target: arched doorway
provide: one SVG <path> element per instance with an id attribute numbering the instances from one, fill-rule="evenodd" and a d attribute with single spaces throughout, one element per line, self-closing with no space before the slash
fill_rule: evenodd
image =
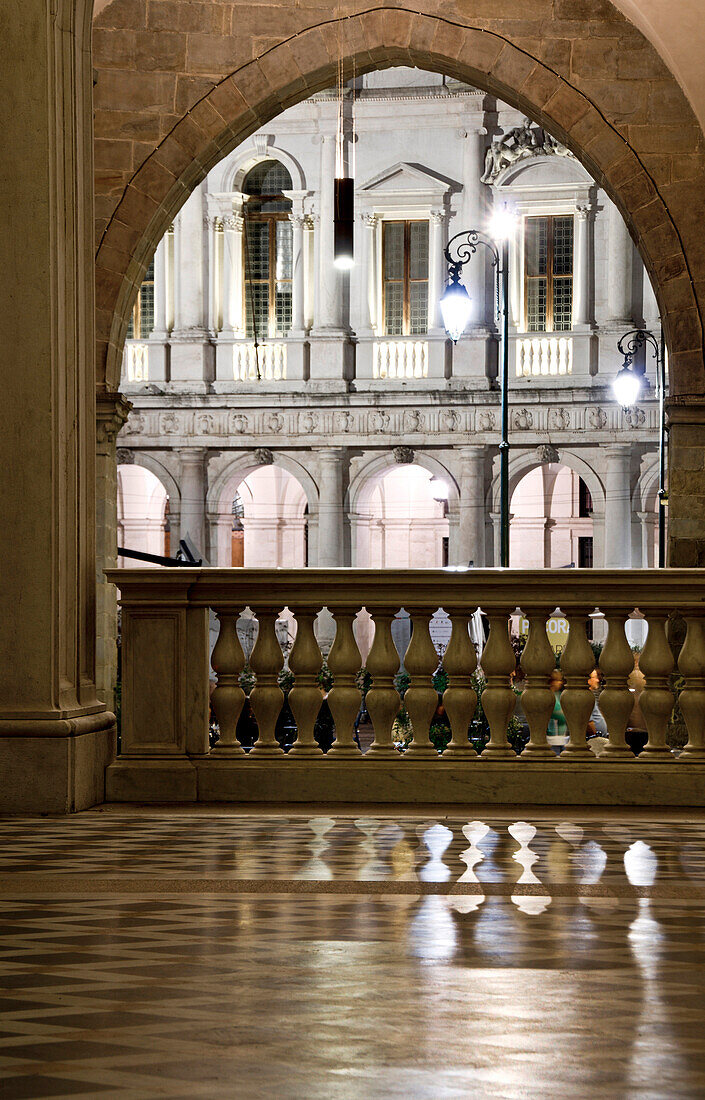
<path id="1" fill-rule="evenodd" d="M 439 568 L 448 564 L 449 523 L 448 518 L 448 485 L 428 470 L 416 464 L 395 466 L 373 476 L 358 499 L 357 510 L 353 519 L 356 566 L 371 568 Z"/>
<path id="2" fill-rule="evenodd" d="M 308 565 L 308 497 L 303 485 L 290 471 L 276 463 L 243 469 L 224 475 L 211 493 L 210 540 L 213 563 L 221 567 L 242 566 L 249 568 L 301 568 Z"/>
<path id="3" fill-rule="evenodd" d="M 510 507 L 510 566 L 514 568 L 559 568 L 572 566 L 590 569 L 594 564 L 593 503 L 588 487 L 581 477 L 567 466 L 559 463 L 550 463 L 534 467 L 522 477 L 512 492 Z"/>
<path id="4" fill-rule="evenodd" d="M 130 549 L 161 556 L 169 553 L 168 536 L 168 519 L 169 499 L 166 490 L 154 473 L 142 466 L 135 464 L 119 464 L 117 472 L 118 500 L 118 545 Z M 125 567 L 134 567 L 146 564 L 133 559 L 119 557 L 118 564 Z"/>

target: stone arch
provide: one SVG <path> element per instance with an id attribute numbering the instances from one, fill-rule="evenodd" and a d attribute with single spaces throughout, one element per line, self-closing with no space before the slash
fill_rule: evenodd
<path id="1" fill-rule="evenodd" d="M 266 463 L 257 462 L 254 453 L 246 452 L 233 457 L 218 474 L 209 485 L 206 501 L 208 515 L 222 514 L 221 504 L 222 496 L 228 484 L 236 480 L 238 484 L 251 472 Z M 302 486 L 307 502 L 310 515 L 318 512 L 318 486 L 304 466 L 289 455 L 279 452 L 272 452 L 272 464 L 279 466 L 293 476 Z"/>
<path id="2" fill-rule="evenodd" d="M 397 466 L 392 453 L 385 452 L 368 460 L 360 467 L 351 480 L 346 496 L 346 509 L 350 515 L 356 513 L 365 498 L 365 494 L 370 492 L 384 475 Z M 415 451 L 413 464 L 420 466 L 435 476 L 439 476 L 449 485 L 449 510 L 457 511 L 460 493 L 458 483 L 449 468 L 433 455 Z"/>
<path id="3" fill-rule="evenodd" d="M 617 205 L 628 225 L 655 285 L 668 337 L 675 393 L 682 397 L 705 392 L 702 320 L 697 273 L 701 255 L 699 216 L 705 181 L 703 134 L 680 87 L 648 40 L 619 13 L 599 0 L 587 0 L 581 7 L 581 21 L 570 40 L 560 3 L 548 18 L 543 0 L 528 0 L 521 20 L 477 12 L 469 2 L 464 19 L 422 13 L 382 2 L 358 15 L 344 1 L 339 19 L 327 18 L 314 23 L 311 12 L 289 6 L 279 9 L 271 45 L 253 58 L 247 27 L 259 25 L 260 15 L 243 3 L 237 17 L 243 34 L 222 41 L 216 34 L 199 46 L 210 57 L 201 77 L 175 71 L 171 57 L 162 73 L 140 74 L 144 86 L 137 90 L 132 74 L 105 66 L 99 34 L 117 24 L 127 0 L 115 0 L 96 22 L 97 227 L 98 377 L 115 387 L 129 311 L 150 255 L 189 192 L 225 154 L 287 107 L 334 83 L 340 40 L 345 44 L 347 73 L 403 64 L 435 70 L 483 88 L 526 113 L 570 148 Z M 114 169 L 115 139 L 110 135 L 111 113 L 121 109 L 122 92 L 147 102 L 133 114 L 134 154 L 123 171 Z M 175 93 L 180 78 L 184 90 L 182 114 L 155 115 L 153 99 Z M 665 119 L 662 102 L 671 105 Z M 683 159 L 684 148 L 695 154 Z"/>
<path id="4" fill-rule="evenodd" d="M 633 501 L 641 512 L 656 511 L 659 477 L 659 463 L 658 454 L 649 455 L 640 473 L 633 496 Z"/>
<path id="5" fill-rule="evenodd" d="M 228 166 L 222 177 L 219 190 L 224 192 L 241 191 L 244 180 L 248 172 L 259 162 L 270 159 L 278 161 L 288 170 L 292 180 L 292 189 L 301 191 L 306 190 L 306 183 L 305 174 L 297 159 L 283 149 L 269 144 L 262 153 L 251 147 L 238 149 L 238 153 L 235 158 Z"/>
<path id="6" fill-rule="evenodd" d="M 209 534 L 209 558 L 212 562 L 217 559 L 222 566 L 225 553 L 230 553 L 223 548 L 230 537 L 225 531 L 230 529 L 232 499 L 232 491 L 239 491 L 246 478 L 255 471 L 274 465 L 289 474 L 301 491 L 304 498 L 308 524 L 317 523 L 318 507 L 318 487 L 302 465 L 290 456 L 279 453 L 273 454 L 271 463 L 257 461 L 254 453 L 244 453 L 228 461 L 209 486 L 206 501 L 206 506 Z M 229 488 L 231 492 L 225 496 Z"/>
<path id="7" fill-rule="evenodd" d="M 175 514 L 180 513 L 181 501 L 181 492 L 177 481 L 168 469 L 160 462 L 151 455 L 144 452 L 134 451 L 132 455 L 134 464 L 139 465 L 153 473 L 163 485 L 169 498 L 171 511 Z M 118 454 L 118 464 L 120 464 L 120 459 Z"/>
<path id="8" fill-rule="evenodd" d="M 569 450 L 560 449 L 558 463 L 569 468 L 581 478 L 587 486 L 594 503 L 596 513 L 603 514 L 605 505 L 605 488 L 601 478 L 587 461 L 579 455 Z M 509 476 L 509 487 L 510 499 L 521 479 L 533 469 L 541 465 L 534 450 L 510 451 Z M 500 475 L 498 470 L 493 475 L 487 498 L 487 510 L 494 513 L 499 512 L 500 502 Z"/>

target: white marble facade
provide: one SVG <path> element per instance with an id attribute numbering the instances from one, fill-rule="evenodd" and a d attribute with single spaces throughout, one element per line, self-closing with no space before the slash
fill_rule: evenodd
<path id="1" fill-rule="evenodd" d="M 517 221 L 510 252 L 510 402 L 513 565 L 653 565 L 656 521 L 658 411 L 653 363 L 641 363 L 649 384 L 638 407 L 626 413 L 615 405 L 609 385 L 621 364 L 615 342 L 626 329 L 644 325 L 659 332 L 658 308 L 639 255 L 615 206 L 573 157 L 514 110 L 475 90 L 417 70 L 391 69 L 361 77 L 355 96 L 346 102 L 346 158 L 355 180 L 355 266 L 342 274 L 333 265 L 332 211 L 337 102 L 328 92 L 290 109 L 223 159 L 189 198 L 155 253 L 153 290 L 146 287 L 124 361 L 123 388 L 134 407 L 119 437 L 121 537 L 133 548 L 163 547 L 166 503 L 172 552 L 180 533 L 189 533 L 211 565 L 431 566 L 496 564 L 498 541 L 498 447 L 497 332 L 492 268 L 481 252 L 465 266 L 463 277 L 474 304 L 471 325 L 455 347 L 445 338 L 437 305 L 447 278 L 443 247 L 456 232 L 487 225 L 493 209 L 508 204 Z M 244 258 L 248 172 L 268 160 L 285 168 L 285 204 L 279 215 L 285 237 L 286 304 L 279 315 L 279 298 L 255 358 L 248 308 L 254 277 Z M 572 305 L 560 331 L 528 331 L 526 218 L 571 219 Z M 389 331 L 384 274 L 389 225 L 421 222 L 429 252 L 423 266 L 422 321 L 405 299 L 403 332 Z"/>

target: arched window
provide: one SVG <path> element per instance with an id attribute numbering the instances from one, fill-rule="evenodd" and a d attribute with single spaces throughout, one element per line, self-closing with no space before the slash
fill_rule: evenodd
<path id="1" fill-rule="evenodd" d="M 292 227 L 288 216 L 293 204 L 282 192 L 293 188 L 290 173 L 279 161 L 269 159 L 259 163 L 246 175 L 242 189 L 247 198 L 244 208 L 245 220 L 244 245 L 245 322 L 247 337 L 263 340 L 285 336 L 291 327 L 292 319 Z"/>
<path id="2" fill-rule="evenodd" d="M 146 272 L 137 297 L 128 326 L 127 339 L 144 339 L 150 335 L 154 327 L 154 260 L 152 260 Z"/>

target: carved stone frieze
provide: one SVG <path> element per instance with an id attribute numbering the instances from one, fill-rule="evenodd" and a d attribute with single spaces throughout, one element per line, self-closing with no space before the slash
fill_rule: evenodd
<path id="1" fill-rule="evenodd" d="M 284 424 L 284 417 L 278 412 L 272 412 L 265 416 L 264 427 L 265 425 L 265 430 L 277 434 L 282 431 Z"/>
<path id="2" fill-rule="evenodd" d="M 248 433 L 250 428 L 249 419 L 247 416 L 241 413 L 231 413 L 229 418 L 228 429 L 228 434 L 237 434 L 239 435 Z"/>
<path id="3" fill-rule="evenodd" d="M 312 434 L 318 430 L 319 418 L 317 414 L 310 412 L 306 412 L 301 419 L 301 430 L 306 434 Z"/>
<path id="4" fill-rule="evenodd" d="M 587 420 L 590 427 L 596 430 L 601 430 L 607 425 L 607 415 L 603 409 L 597 407 L 588 410 Z"/>
<path id="5" fill-rule="evenodd" d="M 370 431 L 381 433 L 385 431 L 388 427 L 390 418 L 388 413 L 382 410 L 376 409 L 369 415 L 369 427 Z"/>
<path id="6" fill-rule="evenodd" d="M 532 428 L 534 420 L 533 415 L 529 410 L 523 408 L 514 413 L 512 421 L 514 429 L 519 430 L 527 430 Z"/>
<path id="7" fill-rule="evenodd" d="M 182 421 L 180 416 L 172 412 L 162 413 L 160 420 L 160 426 L 161 432 L 168 434 L 179 434 L 182 430 Z"/>
<path id="8" fill-rule="evenodd" d="M 561 407 L 556 408 L 551 408 L 548 413 L 548 426 L 549 430 L 556 430 L 561 431 L 570 428 L 571 419 L 569 411 Z"/>
<path id="9" fill-rule="evenodd" d="M 196 420 L 196 427 L 198 432 L 202 434 L 206 434 L 210 435 L 215 433 L 216 429 L 216 419 L 212 414 L 206 413 L 198 416 Z"/>
<path id="10" fill-rule="evenodd" d="M 646 415 L 643 409 L 635 407 L 623 411 L 623 416 L 625 421 L 630 427 L 635 428 L 643 426 L 646 421 Z"/>
<path id="11" fill-rule="evenodd" d="M 414 408 L 413 410 L 406 410 L 403 415 L 403 430 L 410 433 L 422 431 L 424 428 L 424 415 Z"/>
<path id="12" fill-rule="evenodd" d="M 452 409 L 441 411 L 440 418 L 440 422 L 441 430 L 451 432 L 458 430 L 460 423 L 460 417 L 456 410 Z"/>
<path id="13" fill-rule="evenodd" d="M 494 412 L 485 409 L 478 417 L 478 427 L 480 431 L 491 431 L 495 429 L 496 420 Z"/>

